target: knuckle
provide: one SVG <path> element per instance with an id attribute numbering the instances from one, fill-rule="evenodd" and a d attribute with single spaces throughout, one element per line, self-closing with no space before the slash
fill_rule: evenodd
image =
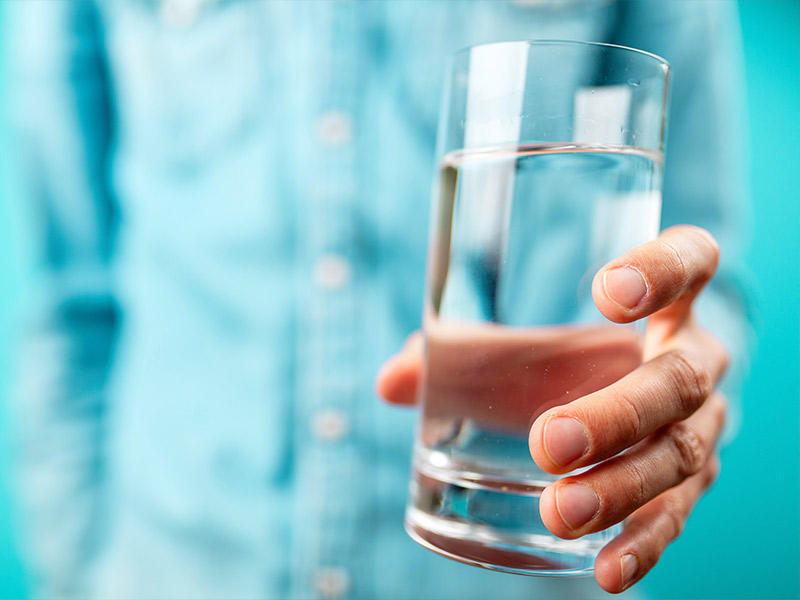
<path id="1" fill-rule="evenodd" d="M 613 397 L 614 403 L 616 404 L 618 417 L 617 422 L 617 434 L 620 439 L 638 439 L 642 437 L 643 433 L 644 423 L 642 415 L 635 399 L 620 393 Z"/>
<path id="2" fill-rule="evenodd" d="M 711 393 L 713 389 L 712 378 L 706 369 L 693 357 L 683 350 L 674 350 L 670 352 L 671 362 L 671 376 L 677 397 L 682 405 L 682 414 L 687 416 L 693 413 Z"/>
<path id="3" fill-rule="evenodd" d="M 719 464 L 717 460 L 713 458 L 710 458 L 703 470 L 699 475 L 700 479 L 699 481 L 701 490 L 704 492 L 711 488 L 718 478 L 719 472 Z"/>
<path id="4" fill-rule="evenodd" d="M 677 459 L 678 472 L 683 479 L 700 472 L 707 460 L 707 451 L 702 441 L 695 431 L 683 422 L 670 425 L 666 431 L 666 439 L 671 446 Z"/>
<path id="5" fill-rule="evenodd" d="M 413 332 L 408 336 L 403 345 L 403 349 L 411 351 L 416 353 L 422 350 L 424 343 L 423 333 L 418 330 Z"/>
<path id="6" fill-rule="evenodd" d="M 647 477 L 641 466 L 631 462 L 627 467 L 627 474 L 630 482 L 628 499 L 634 506 L 638 507 L 642 505 L 649 499 L 648 492 L 648 487 L 646 483 Z"/>
<path id="7" fill-rule="evenodd" d="M 719 357 L 719 371 L 720 377 L 727 371 L 730 365 L 731 357 L 730 353 L 723 343 L 718 340 L 719 339 L 714 338 L 714 347 Z"/>
<path id="8" fill-rule="evenodd" d="M 707 330 L 702 329 L 700 334 L 703 344 L 708 350 L 708 355 L 714 359 L 714 368 L 720 378 L 728 369 L 731 359 L 730 353 L 724 343 L 716 336 Z"/>
<path id="9" fill-rule="evenodd" d="M 712 403 L 714 422 L 718 431 L 720 431 L 724 428 L 728 415 L 728 406 L 724 397 L 719 394 L 714 394 L 710 400 Z"/>
<path id="10" fill-rule="evenodd" d="M 718 260 L 720 253 L 720 247 L 717 241 L 710 232 L 703 228 L 695 226 L 689 226 L 688 229 L 694 236 L 696 240 L 698 240 L 699 245 L 704 246 L 713 258 L 715 265 Z"/>
<path id="11" fill-rule="evenodd" d="M 666 536 L 668 542 L 676 539 L 682 534 L 685 524 L 685 512 L 682 504 L 676 497 L 670 496 L 665 499 L 662 515 L 666 520 Z"/>
<path id="12" fill-rule="evenodd" d="M 704 489 L 711 487 L 715 483 L 719 476 L 721 468 L 721 463 L 718 457 L 714 456 L 710 461 L 709 459 L 708 468 L 708 473 L 707 477 L 704 482 Z"/>
<path id="13" fill-rule="evenodd" d="M 692 275 L 691 271 L 696 270 L 696 278 L 702 281 L 708 281 L 716 270 L 720 256 L 720 247 L 717 241 L 711 233 L 705 229 L 692 225 L 680 225 L 666 229 L 663 241 L 665 247 L 672 251 L 673 256 L 680 262 L 680 273 L 685 277 L 684 282 L 688 282 Z M 689 269 L 687 263 L 684 259 L 684 254 L 689 259 L 688 263 L 693 265 L 693 269 Z M 677 243 L 673 244 L 674 239 Z"/>
<path id="14" fill-rule="evenodd" d="M 690 272 L 682 256 L 680 251 L 674 244 L 667 240 L 661 240 L 663 247 L 667 252 L 663 265 L 671 275 L 675 284 L 681 287 L 686 286 L 690 279 Z"/>
<path id="15" fill-rule="evenodd" d="M 721 343 L 719 343 L 720 354 L 721 358 L 721 373 L 727 372 L 730 366 L 731 362 L 731 355 L 727 348 Z"/>

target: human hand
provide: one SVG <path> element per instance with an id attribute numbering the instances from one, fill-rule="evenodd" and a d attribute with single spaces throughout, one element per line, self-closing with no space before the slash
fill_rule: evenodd
<path id="1" fill-rule="evenodd" d="M 697 325 L 692 316 L 692 302 L 715 272 L 720 250 L 711 235 L 697 227 L 679 226 L 664 231 L 658 239 L 638 247 L 604 266 L 595 276 L 592 295 L 600 311 L 613 322 L 627 323 L 649 316 L 645 344 L 645 363 L 609 387 L 543 412 L 532 425 L 529 437 L 531 456 L 543 470 L 560 475 L 581 467 L 597 465 L 582 474 L 563 478 L 544 489 L 540 502 L 541 518 L 550 531 L 568 540 L 601 530 L 626 519 L 624 531 L 602 549 L 595 562 L 595 578 L 606 591 L 618 593 L 642 578 L 655 564 L 668 544 L 678 537 L 694 505 L 713 482 L 719 466 L 714 450 L 725 421 L 725 400 L 713 389 L 727 366 L 727 354 L 721 343 Z M 402 352 L 388 361 L 377 378 L 377 392 L 391 403 L 414 404 L 422 359 L 422 339 L 417 333 L 410 338 Z"/>

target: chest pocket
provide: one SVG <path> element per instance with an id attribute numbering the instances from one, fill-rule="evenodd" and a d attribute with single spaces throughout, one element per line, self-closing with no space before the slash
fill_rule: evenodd
<path id="1" fill-rule="evenodd" d="M 265 64 L 265 40 L 263 3 L 239 0 L 108 0 L 105 5 L 107 42 L 116 94 L 121 138 L 165 165 L 190 167 L 201 165 L 251 129 L 264 107 L 260 105 L 270 76 Z"/>

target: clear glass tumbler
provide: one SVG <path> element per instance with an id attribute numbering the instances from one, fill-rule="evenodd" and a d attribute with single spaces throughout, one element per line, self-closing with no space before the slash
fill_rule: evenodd
<path id="1" fill-rule="evenodd" d="M 558 478 L 539 469 L 529 456 L 528 429 L 541 412 L 607 386 L 637 367 L 642 361 L 641 327 L 611 324 L 598 312 L 591 295 L 592 278 L 603 264 L 658 234 L 661 205 L 661 173 L 665 138 L 669 67 L 663 59 L 642 51 L 606 44 L 560 41 L 520 41 L 471 47 L 454 56 L 445 88 L 438 139 L 438 178 L 434 185 L 431 236 L 424 321 L 425 358 L 420 390 L 421 411 L 405 527 L 414 540 L 441 554 L 473 565 L 521 574 L 557 576 L 590 574 L 598 550 L 618 532 L 618 526 L 573 541 L 556 538 L 541 523 L 538 502 L 543 489 Z"/>

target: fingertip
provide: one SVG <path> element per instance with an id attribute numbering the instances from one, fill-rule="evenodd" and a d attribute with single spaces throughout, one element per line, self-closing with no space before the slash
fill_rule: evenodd
<path id="1" fill-rule="evenodd" d="M 542 436 L 543 429 L 544 415 L 536 419 L 530 429 L 528 442 L 529 446 L 529 451 L 533 460 L 539 468 L 549 473 L 552 466 L 544 450 Z"/>
<path id="2" fill-rule="evenodd" d="M 563 539 L 575 539 L 580 536 L 566 525 L 558 509 L 556 499 L 556 494 L 559 483 L 557 482 L 545 488 L 540 497 L 539 502 L 539 510 L 542 521 L 546 528 L 554 535 Z"/>
<path id="3" fill-rule="evenodd" d="M 375 385 L 375 392 L 379 397 L 392 404 L 411 405 L 415 403 L 419 376 L 419 364 L 415 361 L 407 359 L 404 355 L 400 354 L 390 358 L 381 368 L 376 376 Z"/>
<path id="4" fill-rule="evenodd" d="M 629 323 L 640 317 L 641 309 L 650 291 L 646 279 L 640 270 L 628 264 L 622 265 L 608 265 L 599 270 L 592 281 L 592 295 L 596 306 L 604 316 L 613 322 L 620 323 Z"/>
<path id="5" fill-rule="evenodd" d="M 556 475 L 567 473 L 575 468 L 575 464 L 588 450 L 589 442 L 585 429 L 578 420 L 568 415 L 544 413 L 537 418 L 530 430 L 528 443 L 531 456 L 538 467 L 548 473 Z"/>
<path id="6" fill-rule="evenodd" d="M 388 362 L 381 366 L 381 367 L 376 375 L 374 383 L 374 391 L 377 396 L 386 401 L 390 401 L 392 389 L 391 380 L 391 358 Z"/>
<path id="7" fill-rule="evenodd" d="M 694 235 L 702 239 L 707 245 L 714 262 L 714 267 L 718 264 L 721 252 L 719 243 L 711 232 L 699 226 L 687 224 L 671 226 L 662 233 L 669 235 L 673 234 L 682 235 Z"/>
<path id="8" fill-rule="evenodd" d="M 544 525 L 550 532 L 559 537 L 564 537 L 560 534 L 564 532 L 564 526 L 557 509 L 555 499 L 555 484 L 551 484 L 544 489 L 541 494 L 539 500 L 539 508 L 540 516 Z"/>
<path id="9" fill-rule="evenodd" d="M 611 544 L 602 549 L 595 561 L 595 578 L 598 584 L 608 593 L 617 594 L 623 592 L 639 580 L 643 575 L 640 571 L 639 561 L 636 553 L 629 551 L 620 552 L 613 549 L 613 545 Z"/>
<path id="10" fill-rule="evenodd" d="M 616 594 L 622 592 L 621 577 L 621 573 L 617 554 L 609 552 L 604 548 L 595 559 L 594 572 L 595 579 L 602 589 L 609 593 Z"/>

